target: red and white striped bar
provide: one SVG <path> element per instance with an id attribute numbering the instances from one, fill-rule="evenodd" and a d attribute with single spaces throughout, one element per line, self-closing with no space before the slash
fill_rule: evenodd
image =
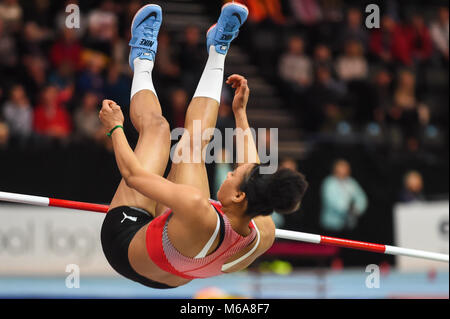
<path id="1" fill-rule="evenodd" d="M 398 247 L 350 240 L 324 236 L 300 232 L 276 229 L 275 238 L 297 241 L 328 245 L 360 250 L 393 255 L 399 255 L 427 259 L 449 263 L 449 255 L 412 249 Z M 109 206 L 105 205 L 87 203 L 43 197 L 17 194 L 4 192 L 0 192 L 0 201 L 13 202 L 41 206 L 60 207 L 88 211 L 107 213 Z"/>
<path id="2" fill-rule="evenodd" d="M 276 229 L 276 238 L 283 239 L 305 242 L 328 245 L 361 250 L 385 254 L 406 256 L 445 262 L 449 263 L 449 255 L 413 249 L 404 248 L 393 246 L 378 244 L 357 241 L 324 236 L 300 232 Z"/>
<path id="3" fill-rule="evenodd" d="M 87 203 L 74 201 L 57 199 L 45 197 L 26 195 L 16 194 L 14 193 L 0 192 L 0 201 L 12 202 L 33 205 L 40 206 L 59 207 L 80 210 L 88 211 L 106 213 L 110 207 L 108 205 L 104 205 Z"/>

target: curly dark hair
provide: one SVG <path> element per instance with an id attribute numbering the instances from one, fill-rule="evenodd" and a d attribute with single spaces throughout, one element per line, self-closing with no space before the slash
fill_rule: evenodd
<path id="1" fill-rule="evenodd" d="M 272 174 L 260 174 L 261 164 L 256 164 L 246 176 L 240 186 L 240 190 L 246 193 L 248 204 L 246 214 L 255 217 L 261 215 L 265 216 L 270 215 L 275 211 L 281 214 L 289 214 L 297 210 L 309 185 L 304 175 L 298 172 L 286 168 L 280 169 L 276 172 Z"/>

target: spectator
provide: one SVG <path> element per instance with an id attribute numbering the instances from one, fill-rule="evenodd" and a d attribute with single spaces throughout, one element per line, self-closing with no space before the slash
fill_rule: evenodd
<path id="1" fill-rule="evenodd" d="M 35 132 L 42 135 L 52 137 L 59 139 L 68 137 L 72 130 L 72 126 L 70 116 L 63 105 L 68 99 L 67 92 L 60 92 L 55 86 L 48 86 L 43 90 L 40 104 L 36 108 L 34 114 L 33 124 Z"/>
<path id="2" fill-rule="evenodd" d="M 324 25 L 329 24 L 327 25 L 332 25 L 332 23 L 341 22 L 344 18 L 344 1 L 338 1 L 332 0 L 330 1 L 326 0 L 324 1 L 320 1 L 321 7 L 321 9 L 323 16 Z"/>
<path id="3" fill-rule="evenodd" d="M 85 41 L 85 46 L 92 50 L 101 52 L 107 56 L 111 56 L 113 51 L 112 46 L 112 42 L 118 26 L 117 15 L 115 11 L 115 3 L 111 0 L 103 0 L 100 5 L 100 7 L 91 11 L 88 17 L 88 36 Z"/>
<path id="4" fill-rule="evenodd" d="M 129 50 L 128 41 L 124 40 L 121 36 L 117 25 L 113 30 L 113 34 L 111 40 L 110 40 L 112 52 L 110 59 L 115 63 L 118 63 L 125 67 L 129 65 Z"/>
<path id="5" fill-rule="evenodd" d="M 49 1 L 28 1 L 24 2 L 19 0 L 20 6 L 22 7 L 23 13 L 24 21 L 32 20 L 42 27 L 53 29 L 53 24 L 54 12 L 51 7 L 52 3 Z"/>
<path id="6" fill-rule="evenodd" d="M 123 65 L 119 63 L 113 63 L 108 66 L 107 75 L 104 89 L 104 93 L 108 98 L 113 100 L 117 103 L 123 107 L 129 105 L 130 99 L 131 80 L 129 76 L 123 71 Z"/>
<path id="7" fill-rule="evenodd" d="M 405 176 L 403 182 L 403 189 L 400 195 L 400 201 L 406 203 L 417 201 L 424 201 L 425 199 L 423 192 L 423 180 L 422 176 L 419 172 L 415 171 L 409 171 Z"/>
<path id="8" fill-rule="evenodd" d="M 0 3 L 0 20 L 4 20 L 5 26 L 4 26 L 8 33 L 13 32 L 14 33 L 18 31 L 21 25 L 23 12 L 18 0 L 2 0 Z"/>
<path id="9" fill-rule="evenodd" d="M 83 98 L 81 106 L 76 109 L 74 116 L 74 123 L 76 135 L 82 139 L 93 140 L 99 141 L 103 140 L 106 135 L 99 119 L 98 114 L 100 102 L 99 98 L 95 94 L 91 92 L 86 92 Z"/>
<path id="10" fill-rule="evenodd" d="M 281 58 L 279 65 L 279 73 L 281 77 L 291 88 L 295 92 L 301 93 L 312 84 L 312 64 L 311 60 L 304 52 L 304 42 L 302 38 L 298 36 L 294 36 L 289 39 L 288 50 Z"/>
<path id="11" fill-rule="evenodd" d="M 402 28 L 396 23 L 392 17 L 386 15 L 382 17 L 381 29 L 374 29 L 371 35 L 369 44 L 371 53 L 375 55 L 380 61 L 386 65 L 391 66 L 394 62 L 399 62 L 407 66 L 412 66 L 412 59 L 409 45 Z"/>
<path id="12" fill-rule="evenodd" d="M 430 115 L 428 107 L 424 104 L 419 102 L 416 95 L 416 87 L 415 74 L 408 70 L 404 70 L 399 73 L 399 78 L 397 86 L 394 93 L 393 105 L 388 112 L 388 120 L 391 124 L 398 125 L 402 130 L 404 136 L 411 150 L 417 150 L 417 143 L 420 125 L 424 126 L 428 124 L 430 120 Z"/>
<path id="13" fill-rule="evenodd" d="M 437 20 L 433 21 L 430 28 L 431 36 L 434 43 L 437 49 L 448 64 L 449 54 L 449 11 L 448 7 L 441 7 L 438 12 L 438 16 Z"/>
<path id="14" fill-rule="evenodd" d="M 346 82 L 357 80 L 363 80 L 367 78 L 368 74 L 368 64 L 366 59 L 363 54 L 363 49 L 361 44 L 355 40 L 351 40 L 346 43 L 345 48 L 345 54 L 337 59 L 336 68 L 337 74 L 340 79 Z"/>
<path id="15" fill-rule="evenodd" d="M 371 107 L 373 113 L 371 115 L 369 119 L 374 120 L 379 123 L 384 123 L 386 118 L 386 114 L 392 105 L 392 76 L 390 72 L 386 69 L 381 69 L 376 72 L 373 81 L 372 89 L 370 93 L 370 99 L 369 99 Z"/>
<path id="16" fill-rule="evenodd" d="M 19 39 L 20 39 L 19 44 L 21 53 L 28 55 L 46 57 L 48 43 L 52 38 L 52 32 L 40 26 L 34 22 L 27 22 L 24 26 L 22 34 Z"/>
<path id="17" fill-rule="evenodd" d="M 10 97 L 8 101 L 4 104 L 3 109 L 3 116 L 5 120 L 9 127 L 11 136 L 15 136 L 21 138 L 27 138 L 32 132 L 32 126 L 33 112 L 28 99 L 25 92 L 24 88 L 20 85 L 16 85 L 12 87 L 10 93 Z"/>
<path id="18" fill-rule="evenodd" d="M 346 114 L 349 119 L 357 123 L 366 123 L 366 121 L 372 117 L 369 104 L 371 103 L 368 97 L 371 91 L 371 88 L 368 82 L 366 81 L 369 73 L 369 65 L 367 60 L 363 53 L 363 48 L 360 42 L 356 40 L 348 40 L 345 46 L 345 51 L 343 55 L 339 56 L 336 62 L 336 68 L 337 78 L 339 78 L 346 87 L 345 101 L 343 102 L 346 107 Z"/>
<path id="19" fill-rule="evenodd" d="M 179 56 L 179 64 L 182 70 L 182 82 L 184 87 L 186 87 L 189 93 L 193 93 L 200 77 L 201 77 L 206 59 L 207 53 L 205 46 L 200 40 L 200 31 L 198 27 L 191 25 L 186 28 L 184 34 L 184 39 L 180 47 L 180 52 L 183 52 Z"/>
<path id="20" fill-rule="evenodd" d="M 82 47 L 77 38 L 75 29 L 64 28 L 62 32 L 61 36 L 53 45 L 50 52 L 50 60 L 52 63 L 53 67 L 58 68 L 62 65 L 65 64 L 69 66 L 75 70 L 80 70 L 81 66 L 81 57 Z"/>
<path id="21" fill-rule="evenodd" d="M 411 110 L 415 109 L 417 105 L 417 101 L 415 85 L 415 75 L 412 71 L 408 70 L 402 70 L 399 74 L 398 84 L 396 90 L 394 94 L 394 104 L 398 107 L 403 110 Z"/>
<path id="22" fill-rule="evenodd" d="M 302 24 L 307 26 L 311 26 L 317 24 L 322 20 L 323 16 L 321 7 L 317 0 L 290 0 L 290 6 L 292 10 L 295 19 Z"/>
<path id="23" fill-rule="evenodd" d="M 56 69 L 51 73 L 48 79 L 49 84 L 57 86 L 58 88 L 63 90 L 68 87 L 74 85 L 75 81 L 75 70 L 73 69 L 73 65 L 69 62 L 64 62 Z"/>
<path id="24" fill-rule="evenodd" d="M 171 102 L 171 109 L 170 107 L 171 115 L 171 126 L 174 128 L 184 128 L 184 123 L 185 117 L 188 104 L 188 95 L 186 91 L 182 88 L 178 88 L 173 91 L 170 98 Z"/>
<path id="25" fill-rule="evenodd" d="M 337 46 L 341 52 L 344 48 L 343 46 L 349 41 L 358 41 L 362 46 L 363 52 L 367 51 L 368 45 L 368 35 L 367 30 L 364 26 L 364 22 L 362 20 L 362 12 L 360 8 L 351 8 L 347 11 L 346 24 L 341 30 L 338 37 L 338 44 Z"/>
<path id="26" fill-rule="evenodd" d="M 27 92 L 27 95 L 30 99 L 32 105 L 38 104 L 39 94 L 44 88 L 47 84 L 47 61 L 43 57 L 37 56 L 26 56 L 23 58 L 23 62 L 25 69 L 21 77 L 24 86 Z"/>
<path id="27" fill-rule="evenodd" d="M 169 84 L 177 81 L 181 73 L 180 67 L 176 61 L 176 53 L 169 34 L 166 32 L 160 32 L 158 40 L 158 62 L 155 66 L 155 73 L 157 74 L 158 80 L 154 82 L 160 83 Z"/>
<path id="28" fill-rule="evenodd" d="M 414 62 L 419 65 L 425 62 L 430 59 L 433 50 L 431 36 L 428 28 L 425 23 L 424 18 L 418 14 L 414 14 L 411 19 L 411 24 L 406 27 L 404 32 L 410 47 L 409 51 L 411 55 Z"/>
<path id="29" fill-rule="evenodd" d="M 357 225 L 358 218 L 367 210 L 367 196 L 356 180 L 351 177 L 351 168 L 349 163 L 345 160 L 339 159 L 333 166 L 333 174 L 325 179 L 321 187 L 322 197 L 322 207 L 320 219 L 322 227 L 328 231 L 340 233 L 338 232 L 353 230 Z"/>
<path id="30" fill-rule="evenodd" d="M 427 74 L 427 70 L 429 67 L 429 62 L 433 53 L 433 46 L 430 32 L 422 16 L 418 14 L 414 14 L 411 19 L 411 23 L 405 27 L 405 36 L 409 42 L 411 55 L 417 77 L 417 89 L 420 93 L 429 91 L 428 90 L 426 78 Z"/>
<path id="31" fill-rule="evenodd" d="M 343 119 L 343 114 L 340 105 L 342 99 L 345 94 L 345 87 L 339 82 L 333 79 L 330 70 L 326 67 L 322 66 L 317 68 L 315 82 L 307 92 L 306 95 L 306 101 L 308 118 L 304 124 L 308 130 L 316 131 L 320 130 L 325 131 L 333 131 L 337 123 Z"/>
<path id="32" fill-rule="evenodd" d="M 244 4 L 249 8 L 249 21 L 256 23 L 259 23 L 268 20 L 280 25 L 285 24 L 286 20 L 283 14 L 281 5 L 280 0 L 243 0 Z M 231 0 L 227 0 L 223 2 L 231 2 Z"/>
<path id="33" fill-rule="evenodd" d="M 17 49 L 15 39 L 7 33 L 4 27 L 4 22 L 0 17 L 0 72 L 6 72 L 9 70 L 11 70 L 17 65 L 18 59 Z"/>
<path id="34" fill-rule="evenodd" d="M 78 79 L 77 84 L 77 91 L 82 95 L 88 91 L 93 91 L 100 96 L 103 96 L 104 92 L 105 81 L 103 75 L 103 71 L 105 67 L 107 62 L 102 53 L 94 51 L 91 51 L 87 58 L 87 65 L 85 71 L 81 73 Z"/>
<path id="35" fill-rule="evenodd" d="M 325 67 L 332 71 L 332 75 L 334 72 L 334 65 L 332 53 L 328 45 L 321 43 L 323 44 L 318 44 L 314 49 L 314 53 L 313 60 L 314 68 L 316 69 L 319 67 Z"/>

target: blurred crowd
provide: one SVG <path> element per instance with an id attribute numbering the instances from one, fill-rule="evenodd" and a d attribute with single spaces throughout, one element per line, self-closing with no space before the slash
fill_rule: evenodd
<path id="1" fill-rule="evenodd" d="M 245 36 L 251 40 L 240 42 L 260 65 L 262 73 L 279 85 L 285 104 L 298 119 L 298 127 L 307 132 L 363 131 L 375 139 L 384 134 L 395 147 L 417 151 L 424 139 L 432 140 L 442 135 L 447 136 L 448 94 L 437 89 L 448 83 L 449 16 L 447 7 L 429 6 L 427 13 L 419 7 L 409 11 L 399 7 L 398 1 L 386 1 L 381 7 L 380 28 L 368 29 L 365 24 L 366 14 L 363 5 L 351 6 L 352 1 L 307 0 L 242 0 L 250 9 L 249 26 Z M 128 106 L 131 75 L 128 60 L 129 27 L 133 16 L 142 3 L 137 0 L 125 2 L 109 0 L 89 1 L 38 1 L 0 0 L 0 147 L 11 145 L 27 145 L 31 138 L 33 145 L 42 145 L 49 141 L 93 141 L 110 148 L 96 114 L 101 100 L 105 97 L 115 100 L 122 106 Z M 156 87 L 167 117 L 172 127 L 182 126 L 188 102 L 200 76 L 206 59 L 202 30 L 193 25 L 186 28 L 181 36 L 170 34 L 163 29 L 160 33 L 158 59 L 154 74 Z M 67 4 L 77 4 L 81 7 L 80 28 L 66 28 Z M 229 95 L 225 94 L 218 125 L 230 123 Z"/>
<path id="2" fill-rule="evenodd" d="M 98 119 L 98 111 L 102 99 L 106 97 L 115 101 L 128 112 L 132 74 L 128 63 L 130 27 L 133 16 L 142 5 L 142 1 L 135 0 L 125 2 L 108 0 L 90 1 L 35 1 L 0 0 L 0 147 L 41 147 L 74 143 L 98 143 L 101 147 L 112 148 Z M 172 35 L 162 29 L 159 36 L 158 59 L 154 72 L 154 82 L 166 116 L 172 127 L 182 127 L 187 106 L 203 70 L 207 55 L 202 32 L 197 26 L 187 26 L 174 42 Z M 71 12 L 64 11 L 69 4 L 78 4 L 80 9 L 80 28 L 66 28 L 66 20 Z M 221 111 L 221 116 L 230 117 L 230 108 L 224 100 L 225 107 Z"/>
<path id="3" fill-rule="evenodd" d="M 307 132 L 330 132 L 354 130 L 372 136 L 374 141 L 384 133 L 393 146 L 403 150 L 417 151 L 423 143 L 435 138 L 436 144 L 444 144 L 442 139 L 438 142 L 437 134 L 448 137 L 448 97 L 449 17 L 448 6 L 445 2 L 428 4 L 415 1 L 405 2 L 392 0 L 372 2 L 378 3 L 380 10 L 379 28 L 367 28 L 366 20 L 371 12 L 365 13 L 367 3 L 359 1 L 303 0 L 242 0 L 250 9 L 250 21 L 252 32 L 249 43 L 253 46 L 256 59 L 267 76 L 278 82 L 286 104 L 297 117 L 300 127 Z M 264 54 L 256 54 L 263 50 Z"/>

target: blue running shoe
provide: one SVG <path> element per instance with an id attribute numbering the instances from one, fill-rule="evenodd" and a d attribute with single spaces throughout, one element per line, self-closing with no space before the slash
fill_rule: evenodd
<path id="1" fill-rule="evenodd" d="M 240 27 L 244 24 L 247 19 L 249 12 L 248 8 L 244 5 L 232 2 L 224 5 L 222 8 L 220 16 L 217 23 L 210 28 L 207 33 L 207 48 L 208 54 L 210 46 L 215 46 L 217 52 L 224 55 L 228 52 L 231 42 L 238 36 Z"/>
<path id="2" fill-rule="evenodd" d="M 155 59 L 158 44 L 157 39 L 162 22 L 162 8 L 158 5 L 150 4 L 141 8 L 134 17 L 131 27 L 131 38 L 129 45 L 131 48 L 129 58 L 129 64 L 134 72 L 134 66 L 133 61 L 137 58 L 154 61 Z"/>

